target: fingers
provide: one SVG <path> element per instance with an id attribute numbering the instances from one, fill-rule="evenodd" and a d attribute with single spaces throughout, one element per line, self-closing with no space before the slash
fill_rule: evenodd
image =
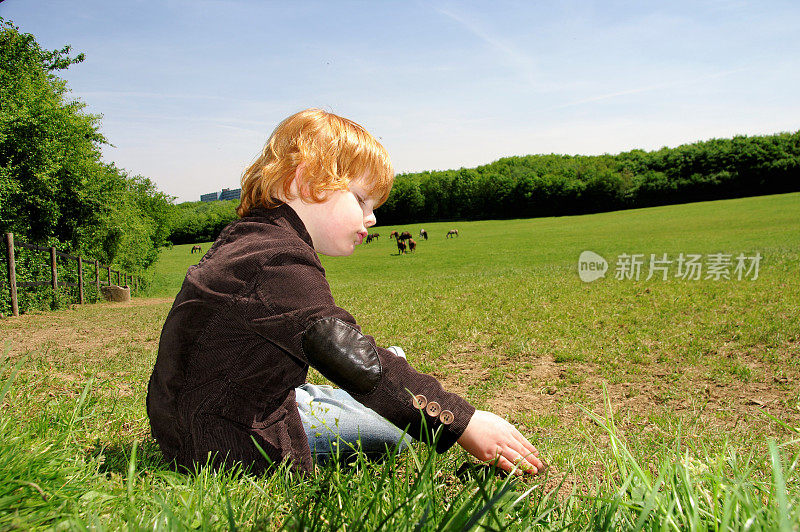
<path id="1" fill-rule="evenodd" d="M 509 424 L 512 430 L 512 434 L 515 440 L 518 442 L 526 449 L 527 453 L 533 454 L 533 455 L 538 457 L 539 454 L 537 449 L 530 442 L 515 426 Z"/>
<path id="2" fill-rule="evenodd" d="M 539 452 L 514 426 L 513 431 L 514 440 L 509 443 L 509 447 L 524 458 L 529 463 L 539 471 L 544 470 L 544 463 L 538 458 Z"/>
<path id="3" fill-rule="evenodd" d="M 508 472 L 519 474 L 525 472 L 536 474 L 544 470 L 546 466 L 538 457 L 538 451 L 511 423 L 492 413 L 483 411 L 476 411 L 458 442 L 465 450 L 476 458 L 484 462 L 493 462 L 499 467 Z"/>
<path id="4" fill-rule="evenodd" d="M 539 468 L 528 460 L 521 454 L 517 451 L 509 447 L 502 448 L 498 447 L 495 458 L 495 465 L 501 468 L 508 473 L 512 473 L 519 475 L 526 473 L 535 475 L 539 472 Z"/>
<path id="5" fill-rule="evenodd" d="M 533 444 L 518 431 L 517 430 L 516 438 L 522 445 L 526 450 L 526 451 L 534 456 L 538 457 L 539 453 Z"/>
<path id="6" fill-rule="evenodd" d="M 543 463 L 538 459 L 525 451 L 519 452 L 522 450 L 511 448 L 506 456 L 508 458 L 514 463 L 518 464 L 519 467 L 527 473 L 537 474 L 543 467 Z"/>
<path id="7" fill-rule="evenodd" d="M 495 465 L 510 474 L 518 475 L 518 476 L 523 474 L 523 470 L 521 469 L 502 455 L 499 455 L 495 461 Z"/>
<path id="8" fill-rule="evenodd" d="M 511 449 L 507 449 L 505 453 L 497 455 L 495 465 L 501 468 L 505 471 L 520 476 L 524 474 L 530 474 L 535 475 L 539 473 L 541 469 L 527 460 L 522 455 Z"/>

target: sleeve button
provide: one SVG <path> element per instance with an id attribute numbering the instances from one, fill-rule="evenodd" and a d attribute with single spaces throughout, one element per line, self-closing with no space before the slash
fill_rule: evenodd
<path id="1" fill-rule="evenodd" d="M 427 398 L 423 395 L 415 395 L 412 401 L 414 408 L 421 410 L 426 408 L 428 404 Z"/>
<path id="2" fill-rule="evenodd" d="M 443 410 L 440 415 L 439 418 L 442 424 L 447 425 L 451 424 L 454 420 L 454 416 L 452 412 L 448 410 Z"/>
<path id="3" fill-rule="evenodd" d="M 440 413 L 441 411 L 441 407 L 438 402 L 432 401 L 428 403 L 427 408 L 426 410 L 429 415 L 433 417 L 437 417 Z"/>

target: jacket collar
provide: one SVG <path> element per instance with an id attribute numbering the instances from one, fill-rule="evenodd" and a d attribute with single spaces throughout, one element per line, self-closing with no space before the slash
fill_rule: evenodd
<path id="1" fill-rule="evenodd" d="M 313 242 L 302 220 L 297 214 L 289 205 L 283 203 L 273 208 L 268 208 L 261 206 L 252 208 L 247 216 L 262 220 L 276 225 L 284 227 L 295 232 L 305 242 L 313 249 Z"/>

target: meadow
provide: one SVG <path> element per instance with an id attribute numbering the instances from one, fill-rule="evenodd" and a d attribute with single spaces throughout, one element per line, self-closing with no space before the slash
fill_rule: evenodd
<path id="1" fill-rule="evenodd" d="M 415 368 L 432 374 L 476 405 L 509 418 L 533 441 L 551 467 L 544 476 L 524 479 L 503 478 L 475 465 L 457 447 L 438 457 L 422 445 L 378 463 L 362 459 L 321 468 L 313 478 L 295 478 L 283 468 L 260 478 L 239 470 L 217 472 L 204 468 L 189 474 L 171 471 L 151 438 L 144 407 L 146 385 L 156 354 L 160 330 L 187 268 L 201 258 L 187 244 L 163 250 L 152 271 L 147 295 L 128 304 L 103 303 L 0 320 L 0 338 L 5 345 L 0 392 L 0 529 L 22 528 L 455 530 L 468 529 L 707 529 L 796 530 L 800 524 L 798 469 L 800 446 L 800 196 L 796 193 L 566 217 L 379 226 L 380 239 L 358 247 L 352 258 L 322 258 L 334 296 L 381 345 L 402 345 Z M 579 279 L 578 256 L 588 249 L 608 262 L 606 276 L 589 283 Z M 400 255 L 388 232 L 410 230 L 418 244 L 415 253 Z M 700 255 L 700 279 L 678 277 L 680 256 Z M 643 255 L 639 278 L 616 278 L 626 255 Z M 651 254 L 663 261 L 649 280 Z M 444 238 L 450 228 L 458 228 L 458 238 Z M 735 271 L 739 254 L 747 268 Z M 417 238 L 423 226 L 430 239 Z"/>

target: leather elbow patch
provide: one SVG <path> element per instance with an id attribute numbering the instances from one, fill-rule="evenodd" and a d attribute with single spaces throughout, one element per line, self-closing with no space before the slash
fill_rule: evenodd
<path id="1" fill-rule="evenodd" d="M 381 378 L 382 367 L 376 349 L 363 334 L 350 325 L 337 318 L 322 318 L 309 325 L 303 334 L 302 348 L 308 362 L 327 378 L 350 393 L 362 395 L 369 394 L 374 390 Z"/>

